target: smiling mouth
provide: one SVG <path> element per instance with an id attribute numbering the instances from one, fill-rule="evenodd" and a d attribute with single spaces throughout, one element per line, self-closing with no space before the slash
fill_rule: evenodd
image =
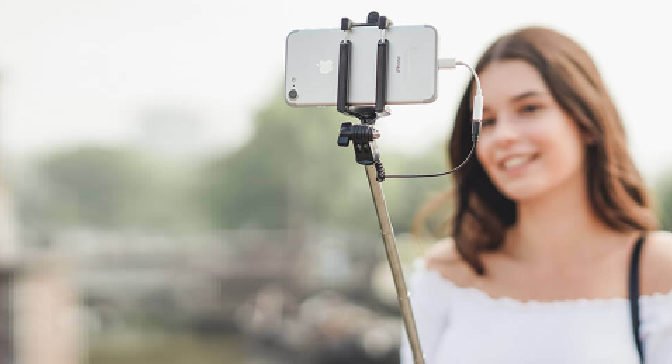
<path id="1" fill-rule="evenodd" d="M 536 153 L 532 154 L 512 157 L 500 162 L 498 166 L 501 171 L 507 172 L 519 170 L 538 158 L 540 154 Z"/>

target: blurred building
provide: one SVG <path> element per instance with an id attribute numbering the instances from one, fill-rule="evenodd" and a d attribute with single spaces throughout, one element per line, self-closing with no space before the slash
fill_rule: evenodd
<path id="1" fill-rule="evenodd" d="M 33 310 L 32 317 L 61 316 L 62 327 L 52 323 L 49 329 L 65 338 L 85 337 L 87 342 L 79 341 L 82 347 L 120 333 L 131 333 L 147 325 L 175 331 L 185 330 L 205 334 L 231 333 L 245 335 L 250 343 L 247 352 L 283 359 L 272 363 L 346 362 L 351 363 L 393 363 L 396 355 L 400 325 L 394 301 L 388 302 L 377 292 L 391 289 L 371 286 L 380 280 L 377 265 L 381 261 L 383 252 L 376 239 L 367 235 L 360 237 L 321 231 L 306 232 L 310 244 L 295 242 L 290 232 L 254 230 L 223 231 L 181 236 L 154 233 L 71 229 L 51 232 L 41 237 L 25 232 L 26 255 L 49 254 L 64 263 L 53 267 L 48 274 L 25 275 L 33 281 L 45 280 L 40 292 L 38 284 L 29 284 L 23 295 L 35 302 L 49 300 L 55 312 L 49 313 L 39 306 L 21 304 L 24 310 Z M 35 324 L 24 318 L 30 332 L 37 332 Z M 66 355 L 76 356 L 75 346 L 71 345 L 72 351 Z M 75 305 L 81 314 L 72 314 Z M 385 277 L 384 281 L 392 285 L 391 278 Z M 80 333 L 69 329 L 79 328 Z"/>

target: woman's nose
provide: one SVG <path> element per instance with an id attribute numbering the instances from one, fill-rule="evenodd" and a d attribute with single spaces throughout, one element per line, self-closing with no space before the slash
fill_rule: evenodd
<path id="1" fill-rule="evenodd" d="M 506 116 L 504 117 L 499 117 L 497 121 L 494 126 L 494 131 L 493 129 L 491 135 L 493 142 L 499 144 L 506 144 L 516 140 L 519 136 L 519 131 L 515 128 L 515 124 L 511 118 Z"/>

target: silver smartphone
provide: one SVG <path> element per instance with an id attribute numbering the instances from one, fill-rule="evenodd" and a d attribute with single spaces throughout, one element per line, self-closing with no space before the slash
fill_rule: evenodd
<path id="1" fill-rule="evenodd" d="M 285 102 L 292 106 L 336 106 L 338 75 L 339 45 L 346 35 L 339 29 L 308 29 L 291 31 L 286 39 L 285 82 Z M 398 104 L 428 103 L 435 100 L 437 95 L 437 52 L 438 36 L 435 28 L 428 25 L 390 26 L 385 35 L 389 42 L 386 102 L 391 105 Z M 375 105 L 377 43 L 381 38 L 381 30 L 376 27 L 360 26 L 352 29 L 347 36 L 352 44 L 348 96 L 348 105 Z"/>

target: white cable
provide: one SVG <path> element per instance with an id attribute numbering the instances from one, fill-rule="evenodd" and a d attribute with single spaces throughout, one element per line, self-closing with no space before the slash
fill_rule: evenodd
<path id="1" fill-rule="evenodd" d="M 477 92 L 481 90 L 480 80 L 478 76 L 472 67 L 466 63 L 462 61 L 456 61 L 455 64 L 457 65 L 461 65 L 467 67 L 470 71 L 475 79 L 476 82 Z"/>
<path id="2" fill-rule="evenodd" d="M 483 96 L 479 78 L 477 74 L 471 66 L 465 62 L 457 60 L 453 58 L 440 58 L 438 61 L 438 69 L 455 69 L 457 65 L 465 66 L 470 70 L 475 80 L 476 86 L 476 90 L 474 98 L 473 107 L 472 105 L 473 114 L 472 118 L 476 125 L 473 131 L 476 139 L 477 140 L 480 129 L 483 116 Z"/>
<path id="3" fill-rule="evenodd" d="M 451 58 L 440 58 L 437 63 L 438 69 L 455 69 L 457 65 L 461 65 L 467 67 L 471 72 L 476 82 L 476 93 L 474 97 L 472 123 L 472 138 L 473 144 L 466 158 L 456 167 L 448 171 L 436 174 L 414 175 L 385 175 L 384 178 L 405 178 L 428 177 L 435 177 L 450 174 L 463 167 L 472 156 L 476 148 L 481 129 L 483 110 L 483 97 L 479 78 L 475 71 L 467 63 Z"/>

